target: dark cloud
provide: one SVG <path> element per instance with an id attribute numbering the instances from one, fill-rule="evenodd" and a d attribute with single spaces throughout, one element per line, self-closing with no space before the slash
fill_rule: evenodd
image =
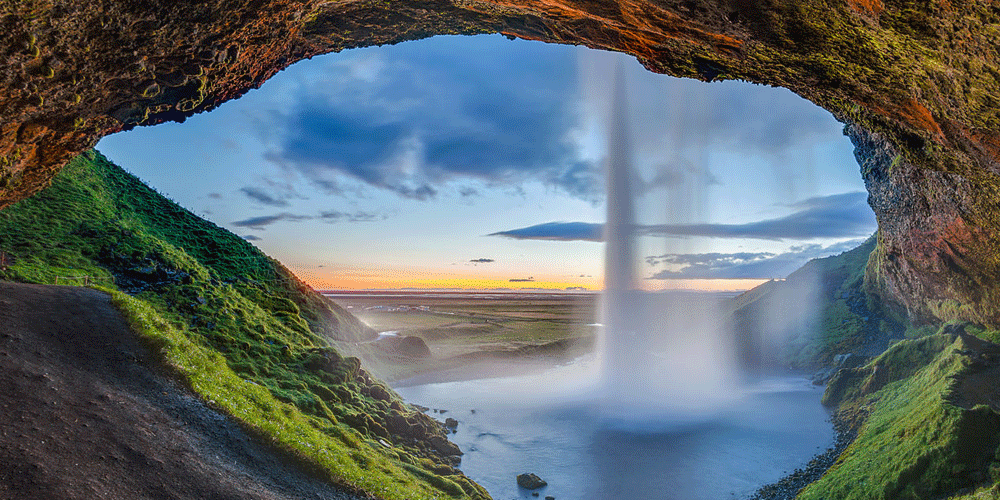
<path id="1" fill-rule="evenodd" d="M 595 165 L 580 161 L 571 134 L 580 121 L 574 55 L 567 50 L 532 44 L 508 44 L 502 40 L 481 40 L 472 48 L 463 41 L 438 39 L 415 46 L 401 45 L 375 52 L 362 52 L 350 63 L 330 66 L 328 80 L 304 89 L 286 113 L 278 119 L 281 139 L 265 158 L 300 173 L 330 191 L 341 187 L 337 179 L 348 178 L 413 199 L 424 200 L 434 198 L 446 183 L 454 180 L 473 179 L 493 184 L 515 184 L 536 179 L 579 197 L 600 197 L 600 174 Z M 365 64 L 378 78 L 359 79 L 357 64 Z M 458 188 L 463 197 L 475 193 L 467 188 Z"/>
<path id="2" fill-rule="evenodd" d="M 247 186 L 238 190 L 251 199 L 259 203 L 270 206 L 279 207 L 285 207 L 289 204 L 287 200 L 279 197 L 273 196 L 262 189 L 257 187 Z"/>
<path id="3" fill-rule="evenodd" d="M 533 277 L 528 277 L 530 278 L 513 278 L 509 279 L 509 282 L 533 282 L 535 281 Z"/>
<path id="4" fill-rule="evenodd" d="M 312 216 L 304 215 L 299 215 L 288 213 L 281 213 L 273 215 L 254 217 L 230 223 L 234 226 L 261 229 L 268 225 L 283 221 L 289 221 L 294 222 L 312 219 Z"/>
<path id="5" fill-rule="evenodd" d="M 877 224 L 873 212 L 867 204 L 867 194 L 863 192 L 855 192 L 821 197 L 811 198 L 789 206 L 800 210 L 784 217 L 743 224 L 668 224 L 643 226 L 638 230 L 642 233 L 653 236 L 693 236 L 727 238 L 746 238 L 780 240 L 791 239 L 835 238 L 868 236 L 875 231 Z"/>
<path id="6" fill-rule="evenodd" d="M 825 246 L 816 244 L 796 246 L 781 254 L 765 252 L 753 253 L 713 253 L 691 254 L 669 254 L 647 257 L 646 262 L 652 266 L 664 266 L 668 268 L 655 273 L 648 279 L 763 279 L 784 277 L 798 269 L 811 259 L 824 257 L 853 249 L 860 245 L 864 240 L 852 240 Z"/>
<path id="7" fill-rule="evenodd" d="M 248 241 L 260 241 L 261 239 L 260 237 L 253 235 L 243 235 L 242 238 Z"/>
<path id="8" fill-rule="evenodd" d="M 269 141 L 273 140 L 266 159 L 303 175 L 327 192 L 340 193 L 347 179 L 413 199 L 430 200 L 447 188 L 469 197 L 469 189 L 447 184 L 471 178 L 492 185 L 516 185 L 535 180 L 591 202 L 603 198 L 603 164 L 582 153 L 579 141 L 591 133 L 589 120 L 599 115 L 605 99 L 580 81 L 581 60 L 605 57 L 588 52 L 524 42 L 510 43 L 498 37 L 479 37 L 473 42 L 440 37 L 415 43 L 354 52 L 329 61 L 312 82 L 303 80 L 289 105 L 267 117 Z M 786 157 L 788 149 L 841 138 L 841 127 L 828 113 L 788 91 L 728 83 L 716 84 L 712 93 L 704 92 L 704 83 L 654 76 L 633 62 L 628 67 L 632 103 L 631 110 L 636 157 L 646 161 L 646 167 L 669 163 L 687 165 L 678 172 L 686 176 L 703 169 L 705 150 L 725 150 L 739 154 L 765 155 L 781 174 L 806 168 Z M 645 189 L 673 187 L 678 181 L 669 174 L 653 175 Z M 595 66 L 594 74 L 585 71 L 584 77 L 604 77 L 608 68 Z M 711 173 L 700 173 L 706 185 L 719 183 Z"/>
<path id="9" fill-rule="evenodd" d="M 223 198 L 222 194 L 215 192 L 211 192 L 213 193 L 208 193 L 208 195 L 207 196 L 212 199 L 219 199 Z"/>
<path id="10" fill-rule="evenodd" d="M 784 217 L 743 224 L 666 224 L 637 226 L 637 231 L 641 234 L 652 236 L 667 236 L 764 239 L 774 240 L 859 237 L 866 236 L 875 231 L 877 225 L 873 212 L 867 204 L 867 194 L 863 192 L 854 192 L 809 199 L 790 205 L 798 211 Z M 603 241 L 603 224 L 576 222 L 551 222 L 523 228 L 493 233 L 489 236 L 501 236 L 516 239 L 527 239 L 569 241 L 579 240 L 588 241 Z"/>
<path id="11" fill-rule="evenodd" d="M 349 213 L 338 211 L 325 211 L 320 213 L 318 219 L 328 223 L 345 222 L 369 222 L 382 219 L 386 217 L 371 212 L 357 211 L 358 212 Z"/>
<path id="12" fill-rule="evenodd" d="M 468 262 L 475 263 L 492 263 L 496 261 L 494 259 L 486 258 L 478 258 L 476 259 L 472 259 Z"/>
<path id="13" fill-rule="evenodd" d="M 550 222 L 513 230 L 503 231 L 489 234 L 488 236 L 500 236 L 515 239 L 524 239 L 566 241 L 603 241 L 603 224 L 599 223 L 569 222 Z"/>

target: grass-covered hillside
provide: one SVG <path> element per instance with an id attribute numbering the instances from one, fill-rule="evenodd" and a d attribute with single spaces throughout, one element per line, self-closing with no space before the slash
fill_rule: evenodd
<path id="1" fill-rule="evenodd" d="M 814 260 L 782 281 L 770 281 L 732 300 L 732 322 L 742 341 L 744 358 L 754 363 L 813 369 L 830 365 L 835 355 L 851 353 L 870 360 L 865 365 L 837 370 L 826 388 L 823 402 L 836 412 L 837 418 L 854 438 L 823 476 L 798 493 L 797 500 L 830 499 L 846 500 L 951 498 L 1000 499 L 1000 345 L 990 343 L 1000 339 L 1000 333 L 973 324 L 913 325 L 866 291 L 865 271 L 876 242 L 875 236 L 857 248 L 836 256 Z"/>
<path id="2" fill-rule="evenodd" d="M 355 342 L 375 337 L 373 332 L 348 313 L 298 280 L 283 266 L 237 236 L 198 217 L 161 196 L 93 150 L 72 160 L 45 191 L 0 212 L 0 279 L 33 283 L 96 284 L 114 291 L 115 301 L 138 333 L 151 342 L 165 363 L 204 399 L 244 423 L 252 431 L 335 482 L 386 499 L 452 498 L 488 498 L 487 492 L 454 469 L 460 451 L 446 439 L 442 425 L 404 404 L 393 392 L 362 369 L 357 358 L 343 356 L 330 346 L 330 341 Z"/>
<path id="3" fill-rule="evenodd" d="M 869 256 L 876 246 L 874 235 L 857 248 L 836 256 L 813 260 L 781 281 L 771 281 L 746 292 L 735 298 L 731 304 L 731 321 L 740 344 L 742 358 L 752 366 L 782 366 L 804 369 L 814 369 L 829 363 L 836 354 L 850 353 L 863 356 L 876 356 L 888 346 L 890 339 L 903 338 L 905 328 L 901 322 L 893 318 L 865 289 L 865 271 Z"/>
<path id="4" fill-rule="evenodd" d="M 797 498 L 805 500 L 835 498 L 844 500 L 881 499 L 974 498 L 995 499 L 1000 495 L 1000 414 L 1000 347 L 967 334 L 962 326 L 946 325 L 939 333 L 898 342 L 866 366 L 839 371 L 830 382 L 824 397 L 824 403 L 838 406 L 838 416 L 855 430 L 857 436 L 822 478 L 805 488 Z"/>

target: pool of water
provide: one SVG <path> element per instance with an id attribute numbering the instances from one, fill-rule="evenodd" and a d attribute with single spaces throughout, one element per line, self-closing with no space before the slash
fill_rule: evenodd
<path id="1" fill-rule="evenodd" d="M 449 416 L 460 422 L 451 439 L 465 451 L 460 468 L 489 491 L 497 500 L 536 498 L 515 484 L 517 473 L 534 472 L 549 483 L 539 494 L 560 499 L 716 500 L 745 498 L 761 487 L 806 464 L 812 456 L 832 446 L 834 435 L 826 409 L 820 405 L 821 390 L 800 377 L 771 377 L 742 388 L 713 410 L 700 409 L 697 414 L 670 413 L 668 403 L 660 412 L 636 411 L 631 419 L 629 408 L 613 408 L 611 412 L 594 395 L 585 362 L 525 376 L 415 385 L 395 388 L 407 401 L 432 408 L 428 413 L 442 421 Z"/>

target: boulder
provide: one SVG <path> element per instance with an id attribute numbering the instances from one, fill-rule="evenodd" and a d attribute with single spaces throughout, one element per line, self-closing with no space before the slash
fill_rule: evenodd
<path id="1" fill-rule="evenodd" d="M 461 455 L 463 454 L 458 446 L 443 437 L 436 435 L 432 435 L 427 438 L 427 440 L 433 448 L 433 449 L 442 455 L 449 456 Z"/>
<path id="2" fill-rule="evenodd" d="M 547 486 L 547 482 L 541 479 L 540 477 L 533 473 L 525 473 L 517 476 L 516 480 L 519 487 L 531 490 Z"/>

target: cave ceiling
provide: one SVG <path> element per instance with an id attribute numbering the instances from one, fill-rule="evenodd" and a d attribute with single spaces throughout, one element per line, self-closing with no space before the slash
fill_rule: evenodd
<path id="1" fill-rule="evenodd" d="M 297 60 L 351 48 L 401 42 L 442 34 L 500 33 L 512 37 L 619 51 L 633 55 L 650 71 L 706 81 L 736 79 L 787 88 L 823 107 L 847 125 L 879 224 L 879 245 L 869 264 L 869 289 L 895 302 L 900 312 L 922 321 L 959 319 L 1000 326 L 1000 266 L 1000 177 L 1000 71 L 996 49 L 1000 34 L 1000 3 L 971 1 L 752 1 L 541 0 L 371 1 L 218 0 L 214 1 L 5 1 L 0 20 L 0 61 L 0 208 L 40 191 L 71 157 L 93 146 L 102 136 L 134 127 L 184 119 L 242 95 Z"/>

